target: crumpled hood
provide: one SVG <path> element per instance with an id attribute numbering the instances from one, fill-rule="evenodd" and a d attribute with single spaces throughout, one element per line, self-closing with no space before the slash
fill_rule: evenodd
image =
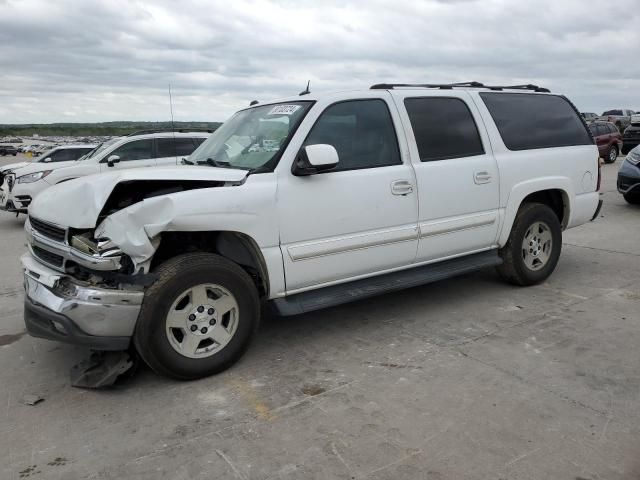
<path id="1" fill-rule="evenodd" d="M 61 226 L 81 229 L 95 228 L 98 217 L 115 186 L 121 182 L 140 180 L 158 181 L 163 180 L 238 182 L 244 180 L 248 172 L 243 170 L 198 166 L 172 166 L 170 167 L 136 168 L 119 170 L 82 177 L 55 185 L 45 190 L 36 197 L 29 208 L 29 215 L 44 221 L 50 222 Z"/>
<path id="2" fill-rule="evenodd" d="M 15 173 L 17 177 L 25 175 L 42 171 L 54 170 L 74 165 L 76 164 L 76 160 L 71 161 L 57 162 L 51 162 L 47 163 L 43 162 L 31 162 L 20 168 L 14 169 L 14 173 Z"/>

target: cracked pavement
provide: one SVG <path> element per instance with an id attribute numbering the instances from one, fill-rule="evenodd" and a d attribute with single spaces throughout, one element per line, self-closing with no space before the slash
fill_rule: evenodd
<path id="1" fill-rule="evenodd" d="M 21 275 L 17 259 L 23 250 L 23 218 L 0 214 L 1 257 L 0 300 L 3 314 L 0 323 L 0 478 L 5 479 L 279 479 L 572 479 L 639 479 L 640 467 L 640 207 L 628 206 L 614 188 L 618 162 L 603 167 L 604 208 L 597 221 L 566 232 L 559 267 L 548 281 L 536 287 L 518 288 L 505 284 L 490 270 L 297 317 L 266 319 L 246 356 L 228 372 L 196 382 L 180 383 L 165 379 L 144 368 L 119 387 L 102 392 L 70 388 L 68 371 L 86 353 L 81 349 L 23 335 Z M 31 407 L 19 402 L 27 394 L 41 395 L 45 400 Z"/>

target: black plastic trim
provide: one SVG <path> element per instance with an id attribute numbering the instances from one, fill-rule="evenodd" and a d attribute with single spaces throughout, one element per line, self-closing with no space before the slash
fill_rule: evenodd
<path id="1" fill-rule="evenodd" d="M 503 261 L 496 250 L 491 250 L 431 264 L 354 281 L 322 288 L 272 300 L 271 304 L 277 314 L 284 316 L 300 314 L 334 306 L 398 290 L 430 283 L 485 268 L 500 265 Z"/>

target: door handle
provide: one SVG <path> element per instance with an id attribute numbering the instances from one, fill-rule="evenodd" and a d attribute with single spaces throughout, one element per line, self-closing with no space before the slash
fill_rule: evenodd
<path id="1" fill-rule="evenodd" d="M 409 181 L 405 180 L 396 180 L 391 183 L 391 190 L 393 195 L 398 195 L 405 196 L 413 192 L 413 185 Z"/>
<path id="2" fill-rule="evenodd" d="M 491 176 L 488 171 L 482 171 L 480 172 L 476 172 L 474 175 L 474 183 L 479 184 L 483 184 L 488 183 L 490 182 L 492 177 Z"/>

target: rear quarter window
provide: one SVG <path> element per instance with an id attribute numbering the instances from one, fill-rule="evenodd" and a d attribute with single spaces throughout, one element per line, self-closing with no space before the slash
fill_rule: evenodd
<path id="1" fill-rule="evenodd" d="M 592 144 L 593 142 L 584 123 L 568 100 L 561 96 L 518 93 L 494 93 L 484 92 L 480 95 L 493 119 L 506 146 L 510 150 L 521 150 L 584 145 Z"/>

